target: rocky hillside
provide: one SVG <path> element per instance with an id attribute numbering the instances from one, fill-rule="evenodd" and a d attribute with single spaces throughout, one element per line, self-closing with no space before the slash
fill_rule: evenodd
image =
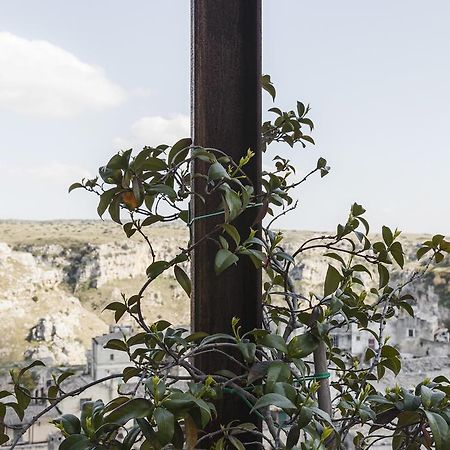
<path id="1" fill-rule="evenodd" d="M 112 223 L 95 221 L 21 222 L 0 222 L 0 332 L 2 337 L 0 349 L 0 364 L 20 360 L 26 357 L 51 357 L 57 364 L 82 364 L 85 359 L 85 349 L 89 346 L 91 337 L 104 333 L 113 317 L 108 313 L 100 313 L 104 306 L 110 302 L 119 299 L 121 294 L 130 295 L 135 294 L 145 279 L 145 270 L 150 261 L 148 249 L 138 238 L 126 239 L 120 227 Z M 169 273 L 162 279 L 155 282 L 143 301 L 145 316 L 151 321 L 163 317 L 177 324 L 189 324 L 189 300 Z M 450 300 L 450 269 L 446 267 L 435 271 L 415 288 L 426 311 L 448 319 Z M 306 256 L 295 269 L 296 279 L 301 279 L 304 290 L 315 289 L 322 282 L 328 261 L 317 252 Z M 180 246 L 185 245 L 186 233 L 182 228 L 162 227 L 153 229 L 152 234 L 158 259 L 170 258 Z M 294 247 L 313 234 L 309 232 L 287 231 L 286 242 L 289 247 Z M 404 244 L 408 252 L 414 253 L 418 243 L 424 240 L 425 236 L 404 236 Z"/>

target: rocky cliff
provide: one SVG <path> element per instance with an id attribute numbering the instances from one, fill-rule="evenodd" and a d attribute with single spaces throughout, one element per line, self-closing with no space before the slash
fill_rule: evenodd
<path id="1" fill-rule="evenodd" d="M 0 222 L 0 332 L 2 336 L 0 351 L 0 363 L 16 361 L 25 357 L 51 357 L 57 364 L 79 364 L 85 361 L 85 350 L 90 344 L 91 337 L 104 333 L 113 316 L 100 310 L 109 302 L 120 299 L 121 294 L 134 295 L 145 279 L 145 270 L 151 261 L 148 248 L 137 239 L 127 239 L 119 227 L 108 222 Z M 160 280 L 156 280 L 144 299 L 144 311 L 149 321 L 163 317 L 177 324 L 189 324 L 189 301 L 169 272 Z M 444 321 L 448 316 L 450 269 L 446 267 L 435 271 L 413 289 L 419 297 L 421 309 L 435 315 L 439 313 Z M 329 261 L 318 251 L 305 255 L 294 270 L 295 277 L 306 291 L 317 289 L 322 282 Z M 161 228 L 152 230 L 152 239 L 157 259 L 170 259 L 180 246 L 185 246 L 187 236 L 183 228 Z M 286 234 L 286 246 L 293 249 L 314 233 L 289 231 Z M 424 236 L 404 236 L 404 246 L 412 254 Z"/>

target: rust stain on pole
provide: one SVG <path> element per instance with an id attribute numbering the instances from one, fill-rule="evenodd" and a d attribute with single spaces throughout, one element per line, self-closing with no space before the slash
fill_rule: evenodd
<path id="1" fill-rule="evenodd" d="M 194 144 L 221 149 L 237 161 L 251 148 L 257 154 L 246 170 L 258 193 L 261 186 L 261 0 L 192 0 L 192 128 Z M 211 333 L 230 332 L 232 317 L 239 317 L 244 332 L 261 326 L 261 275 L 248 258 L 243 258 L 237 265 L 227 269 L 221 276 L 216 276 L 214 270 L 214 258 L 218 248 L 214 243 L 205 240 L 194 251 L 193 258 L 191 318 L 193 330 L 204 331 Z M 254 416 L 249 416 L 248 408 L 239 397 L 230 395 L 218 405 L 221 424 L 233 420 L 256 421 Z M 199 357 L 196 361 L 197 366 L 206 373 L 213 373 L 221 369 L 238 370 L 222 356 L 210 353 Z M 195 243 L 209 232 L 220 219 L 212 217 L 195 221 L 193 225 L 192 238 Z M 211 198 L 204 204 L 194 198 L 191 206 L 194 217 L 201 216 L 216 210 L 219 198 Z M 249 211 L 234 223 L 246 238 L 256 213 L 255 209 Z M 202 192 L 204 180 L 197 178 L 194 182 L 194 190 Z M 193 171 L 205 172 L 204 164 L 199 161 Z"/>

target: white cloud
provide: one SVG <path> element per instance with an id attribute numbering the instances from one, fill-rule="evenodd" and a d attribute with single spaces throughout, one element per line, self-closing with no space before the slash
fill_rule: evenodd
<path id="1" fill-rule="evenodd" d="M 60 162 L 54 161 L 44 165 L 29 167 L 20 167 L 16 165 L 12 166 L 0 165 L 0 171 L 4 180 L 12 183 L 17 182 L 21 183 L 25 180 L 28 182 L 39 182 L 40 184 L 55 185 L 67 184 L 67 188 L 74 182 L 79 181 L 83 178 L 92 178 L 92 176 L 86 169 L 79 167 L 66 165 Z"/>
<path id="2" fill-rule="evenodd" d="M 144 117 L 135 122 L 132 126 L 128 137 L 119 137 L 115 138 L 113 143 L 115 147 L 120 149 L 131 148 L 140 148 L 146 145 L 152 146 L 153 145 L 166 144 L 171 145 L 181 138 L 190 136 L 190 118 L 186 115 L 177 115 L 167 118 L 159 116 L 152 116 Z"/>
<path id="3" fill-rule="evenodd" d="M 71 184 L 79 181 L 83 178 L 92 178 L 92 174 L 82 167 L 72 166 L 59 161 L 51 161 L 36 165 L 12 165 L 0 164 L 0 172 L 2 176 L 2 183 L 12 195 L 5 195 L 2 204 L 2 218 L 31 220 L 29 219 L 43 220 L 67 218 L 89 218 L 96 217 L 95 213 L 97 204 L 97 197 L 78 190 L 69 195 L 67 190 Z"/>
<path id="4" fill-rule="evenodd" d="M 81 61 L 70 53 L 46 41 L 40 40 L 30 40 L 19 37 L 7 32 L 0 32 L 0 106 L 17 112 L 36 116 L 51 117 L 70 117 L 91 110 L 99 110 L 120 104 L 125 98 L 125 92 L 121 87 L 107 79 L 101 68 L 92 66 Z"/>

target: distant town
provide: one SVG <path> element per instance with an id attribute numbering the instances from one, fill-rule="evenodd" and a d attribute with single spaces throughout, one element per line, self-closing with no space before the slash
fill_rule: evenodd
<path id="1" fill-rule="evenodd" d="M 48 405 L 46 394 L 55 373 L 72 372 L 62 385 L 65 393 L 113 374 L 119 374 L 130 364 L 126 353 L 104 347 L 110 339 L 121 339 L 134 333 L 134 323 L 126 320 L 115 325 L 111 314 L 101 312 L 105 305 L 121 298 L 121 294 L 132 295 L 144 278 L 149 256 L 145 246 L 136 239 L 126 239 L 120 228 L 107 221 L 56 222 L 0 222 L 0 325 L 0 331 L 4 337 L 0 351 L 0 385 L 8 386 L 8 369 L 24 365 L 34 359 L 42 359 L 47 367 L 32 369 L 29 382 L 34 397 L 22 422 L 10 409 L 4 421 L 9 426 L 8 433 L 13 439 L 19 424 L 29 422 Z M 401 351 L 403 369 L 396 379 L 391 373 L 385 382 L 405 386 L 439 374 L 450 376 L 449 295 L 450 268 L 444 266 L 411 288 L 413 316 L 404 311 L 388 323 L 386 331 L 390 344 Z M 84 402 L 101 399 L 106 403 L 119 393 L 131 388 L 116 378 L 92 386 L 77 397 L 67 397 L 54 409 L 39 418 L 20 439 L 18 447 L 26 450 L 43 449 L 56 450 L 63 436 L 51 422 L 63 412 L 78 415 Z M 149 321 L 165 319 L 189 329 L 189 300 L 169 273 L 146 295 L 144 311 Z M 370 330 L 359 330 L 353 325 L 330 331 L 333 345 L 342 351 L 357 355 L 363 362 L 366 350 L 378 345 Z M 320 288 L 328 261 L 318 251 L 300 260 L 292 272 L 293 277 L 308 293 Z M 157 228 L 153 231 L 157 245 L 155 249 L 160 259 L 168 258 L 187 239 L 183 230 Z M 286 241 L 293 248 L 314 232 L 285 231 Z M 412 254 L 423 236 L 405 236 L 403 240 L 404 249 Z"/>

